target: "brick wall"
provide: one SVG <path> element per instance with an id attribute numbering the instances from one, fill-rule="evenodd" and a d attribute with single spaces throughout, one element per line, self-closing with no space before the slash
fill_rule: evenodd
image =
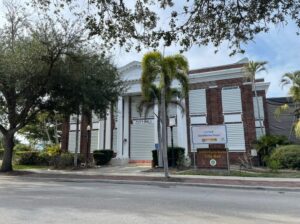
<path id="1" fill-rule="evenodd" d="M 219 80 L 211 82 L 207 82 L 191 84 L 190 87 L 191 90 L 196 89 L 206 89 L 207 113 L 207 123 L 210 125 L 224 124 L 224 119 L 222 109 L 222 99 L 221 92 L 223 87 L 237 86 L 241 89 L 242 107 L 243 112 L 242 115 L 242 119 L 244 126 L 245 142 L 246 152 L 249 153 L 252 147 L 252 143 L 255 141 L 256 137 L 255 123 L 253 101 L 253 95 L 252 88 L 251 84 L 244 83 L 245 80 L 242 78 L 234 78 L 236 79 Z M 243 158 L 245 152 L 230 152 L 230 163 L 241 163 L 239 158 Z M 225 150 L 225 145 L 212 145 L 212 143 L 209 147 L 210 150 Z M 190 137 L 190 133 L 188 133 L 188 139 L 189 153 L 191 148 Z M 187 117 L 187 124 L 190 128 L 190 120 L 188 115 Z M 265 94 L 262 90 L 260 94 L 264 94 L 264 100 L 265 98 Z M 267 115 L 264 116 L 267 118 Z"/>
<path id="2" fill-rule="evenodd" d="M 252 85 L 250 84 L 247 84 L 240 86 L 241 90 L 242 104 L 243 112 L 242 117 L 244 126 L 246 150 L 249 154 L 252 147 L 252 145 L 256 138 L 255 119 L 254 112 L 253 99 L 252 94 L 253 96 L 252 89 Z"/>

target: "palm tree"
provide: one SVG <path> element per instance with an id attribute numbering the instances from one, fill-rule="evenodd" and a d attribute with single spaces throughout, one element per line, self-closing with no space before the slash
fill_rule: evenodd
<path id="1" fill-rule="evenodd" d="M 251 81 L 255 96 L 256 103 L 258 116 L 260 127 L 262 135 L 266 134 L 264 132 L 262 121 L 261 119 L 260 108 L 257 92 L 255 82 L 255 80 L 257 73 L 264 71 L 266 71 L 266 67 L 264 66 L 268 63 L 264 61 L 262 62 L 249 61 L 247 65 L 245 65 L 245 67 L 247 74 L 247 78 Z"/>
<path id="2" fill-rule="evenodd" d="M 148 108 L 156 104 L 158 105 L 157 124 L 158 139 L 162 154 L 165 174 L 165 177 L 169 177 L 168 170 L 167 145 L 167 131 L 166 118 L 167 120 L 166 110 L 167 106 L 172 103 L 174 104 L 181 105 L 178 100 L 173 100 L 175 96 L 180 99 L 184 98 L 188 92 L 188 63 L 185 57 L 179 54 L 165 57 L 159 52 L 150 52 L 145 54 L 142 61 L 142 75 L 141 84 L 143 100 L 141 104 L 142 108 L 146 103 Z M 177 89 L 171 87 L 174 80 L 179 81 L 181 88 Z"/>
<path id="3" fill-rule="evenodd" d="M 294 130 L 296 137 L 300 138 L 300 109 L 299 105 L 300 101 L 300 71 L 296 71 L 292 73 L 287 73 L 282 76 L 281 83 L 282 86 L 290 86 L 289 90 L 289 94 L 291 97 L 294 104 L 295 108 L 293 112 L 295 116 L 294 129 Z M 284 104 L 276 109 L 275 114 L 276 117 L 280 117 L 281 113 L 290 109 L 288 104 Z"/>

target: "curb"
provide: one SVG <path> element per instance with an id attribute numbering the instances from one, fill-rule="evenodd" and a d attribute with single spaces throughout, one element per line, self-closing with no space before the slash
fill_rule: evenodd
<path id="1" fill-rule="evenodd" d="M 121 184 L 144 185 L 151 186 L 155 186 L 174 187 L 178 186 L 197 187 L 217 188 L 228 189 L 251 190 L 277 191 L 282 192 L 280 191 L 291 192 L 300 192 L 300 188 L 284 187 L 259 186 L 239 185 L 216 184 L 200 183 L 191 183 L 171 181 L 162 181 L 130 180 L 121 180 L 99 179 L 95 179 L 91 178 L 85 179 L 76 178 L 72 178 L 56 177 L 57 178 L 49 177 L 43 177 L 21 176 L 22 179 L 30 178 L 28 179 L 38 180 L 42 179 L 55 182 L 63 182 L 86 183 L 100 183 Z"/>

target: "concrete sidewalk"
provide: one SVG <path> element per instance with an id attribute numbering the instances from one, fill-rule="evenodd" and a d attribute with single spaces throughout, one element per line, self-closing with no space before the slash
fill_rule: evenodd
<path id="1" fill-rule="evenodd" d="M 63 170 L 30 170 L 17 172 L 6 175 L 7 177 L 34 178 L 41 178 L 53 181 L 99 182 L 119 183 L 128 184 L 137 184 L 158 185 L 156 184 L 173 185 L 200 186 L 210 187 L 231 188 L 275 190 L 290 191 L 300 191 L 300 178 L 273 178 L 251 177 L 212 176 L 190 175 L 177 175 L 173 174 L 170 178 L 166 179 L 161 172 L 144 172 L 150 169 L 148 167 L 134 166 L 125 166 L 116 167 L 108 166 L 94 169 L 78 170 L 71 171 Z"/>

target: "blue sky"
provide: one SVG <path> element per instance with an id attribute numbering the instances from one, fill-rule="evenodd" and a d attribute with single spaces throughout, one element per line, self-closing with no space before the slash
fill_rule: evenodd
<path id="1" fill-rule="evenodd" d="M 295 33 L 299 30 L 294 23 L 290 22 L 287 26 L 280 26 L 272 27 L 268 33 L 263 33 L 256 36 L 254 40 L 245 45 L 244 48 L 246 50 L 245 54 L 241 54 L 229 57 L 230 50 L 228 48 L 228 44 L 224 43 L 219 49 L 218 53 L 214 53 L 215 49 L 214 46 L 194 47 L 184 54 L 188 59 L 191 69 L 194 69 L 204 67 L 214 66 L 231 63 L 234 63 L 243 58 L 247 57 L 251 60 L 267 61 L 267 72 L 263 72 L 257 76 L 265 79 L 265 80 L 271 83 L 268 93 L 268 97 L 274 97 L 287 96 L 288 89 L 280 87 L 280 80 L 282 75 L 287 72 L 291 72 L 296 70 L 300 70 L 300 37 Z M 141 61 L 142 55 L 148 50 L 145 50 L 140 53 L 133 52 L 128 53 L 120 49 L 114 53 L 114 57 L 115 63 L 119 66 L 124 65 L 133 60 Z M 173 45 L 173 47 L 165 49 L 165 54 L 171 54 L 178 53 L 179 48 Z"/>

